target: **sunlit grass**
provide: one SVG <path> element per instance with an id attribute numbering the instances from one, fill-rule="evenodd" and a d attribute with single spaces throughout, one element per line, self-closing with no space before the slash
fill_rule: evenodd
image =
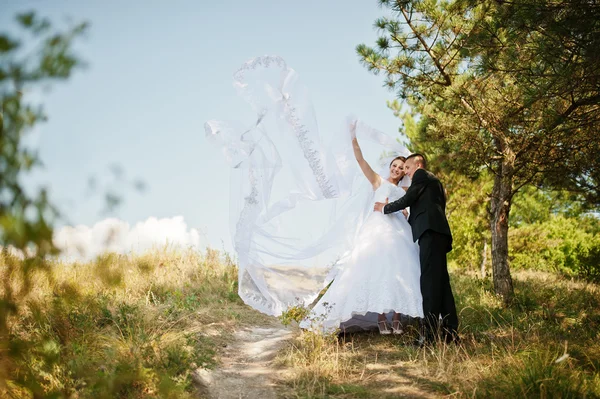
<path id="1" fill-rule="evenodd" d="M 165 397 L 199 397 L 191 379 L 194 368 L 215 368 L 218 364 L 219 348 L 229 343 L 234 329 L 263 322 L 267 318 L 243 304 L 237 295 L 237 267 L 227 255 L 211 250 L 204 254 L 188 251 L 159 250 L 142 256 L 105 255 L 92 262 L 76 264 L 51 264 L 52 278 L 41 272 L 34 276 L 32 292 L 19 300 L 17 311 L 10 319 L 10 336 L 0 360 L 4 375 L 12 377 L 2 387 L 1 397 L 10 393 L 15 398 L 48 397 L 110 398 Z M 344 336 L 302 333 L 279 354 L 275 367 L 289 367 L 282 394 L 287 397 L 322 398 L 425 397 L 450 395 L 454 397 L 600 397 L 600 290 L 598 286 L 548 273 L 523 271 L 515 274 L 515 301 L 509 309 L 493 293 L 491 281 L 458 272 L 451 277 L 461 321 L 461 344 L 419 348 L 410 345 L 415 335 L 413 331 L 399 337 L 359 334 Z M 0 276 L 17 289 L 21 283 L 17 276 L 6 276 L 7 254 L 0 265 Z"/>
<path id="2" fill-rule="evenodd" d="M 295 370 L 286 383 L 295 393 L 289 397 L 317 398 L 390 397 L 404 396 L 415 397 L 438 396 L 496 398 L 521 397 L 600 397 L 600 291 L 598 286 L 580 281 L 566 279 L 554 274 L 539 272 L 523 272 L 515 275 L 515 303 L 507 309 L 493 293 L 491 281 L 478 279 L 475 275 L 454 273 L 452 281 L 461 320 L 460 332 L 462 339 L 461 345 L 447 345 L 441 342 L 434 346 L 420 348 L 410 345 L 417 334 L 413 331 L 399 337 L 381 336 L 377 334 L 357 334 L 339 338 L 305 332 L 280 354 L 279 361 Z"/>
<path id="3" fill-rule="evenodd" d="M 27 296 L 19 299 L 17 313 L 10 320 L 8 350 L 4 352 L 3 367 L 10 380 L 1 388 L 0 394 L 26 398 L 34 396 L 114 398 L 119 397 L 198 397 L 190 375 L 197 367 L 214 368 L 218 361 L 217 349 L 231 338 L 231 330 L 238 323 L 261 320 L 261 315 L 244 305 L 237 295 L 237 267 L 227 255 L 211 250 L 203 254 L 192 251 L 176 251 L 165 249 L 139 256 L 105 255 L 92 262 L 69 264 L 53 262 L 51 278 L 40 272 L 33 279 L 33 288 Z M 18 288 L 21 283 L 17 277 L 6 275 L 6 261 L 17 261 L 5 254 L 0 264 L 0 276 L 4 279 L 10 278 L 12 287 Z"/>

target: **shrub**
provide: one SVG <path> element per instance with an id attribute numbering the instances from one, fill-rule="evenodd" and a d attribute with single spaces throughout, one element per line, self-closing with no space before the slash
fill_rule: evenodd
<path id="1" fill-rule="evenodd" d="M 598 279 L 600 272 L 600 237 L 597 232 L 599 220 L 593 217 L 570 218 L 559 215 L 549 218 L 546 222 L 529 224 L 509 230 L 509 253 L 511 265 L 514 269 L 524 269 L 545 270 L 558 272 L 571 276 L 579 276 L 591 280 Z"/>

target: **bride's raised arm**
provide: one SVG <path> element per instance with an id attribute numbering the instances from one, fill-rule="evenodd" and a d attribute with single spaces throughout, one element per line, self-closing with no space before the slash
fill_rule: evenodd
<path id="1" fill-rule="evenodd" d="M 352 137 L 352 144 L 355 157 L 359 165 L 365 176 L 372 185 L 374 190 L 378 188 L 381 183 L 380 179 L 381 179 L 379 175 L 373 171 L 371 167 L 364 158 L 356 137 Z"/>

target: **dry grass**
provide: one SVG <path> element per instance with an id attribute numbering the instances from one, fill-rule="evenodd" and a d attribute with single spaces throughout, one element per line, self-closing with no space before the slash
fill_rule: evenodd
<path id="1" fill-rule="evenodd" d="M 479 280 L 474 275 L 454 274 L 453 281 L 461 322 L 460 330 L 462 341 L 460 345 L 447 345 L 441 342 L 434 346 L 419 348 L 411 345 L 416 332 L 399 337 L 381 336 L 377 334 L 357 334 L 340 338 L 309 333 L 304 333 L 280 355 L 280 361 L 294 370 L 287 384 L 295 391 L 288 396 L 308 398 L 435 397 L 442 396 L 496 398 L 521 397 L 600 397 L 600 291 L 598 286 L 542 272 L 523 272 L 515 275 L 516 300 L 510 308 L 503 307 L 501 300 L 492 294 L 491 282 Z"/>
<path id="2" fill-rule="evenodd" d="M 203 255 L 190 251 L 179 252 L 163 249 L 141 256 L 104 255 L 93 262 L 78 264 L 62 264 L 57 262 L 50 265 L 51 274 L 39 272 L 33 276 L 33 290 L 26 296 L 19 299 L 17 311 L 9 320 L 8 350 L 3 355 L 13 367 L 5 373 L 5 383 L 0 386 L 0 394 L 18 398 L 41 397 L 113 398 L 118 397 L 198 397 L 190 375 L 196 367 L 214 368 L 218 361 L 217 349 L 231 339 L 231 330 L 238 323 L 260 323 L 264 317 L 243 304 L 237 295 L 237 268 L 228 256 L 212 250 Z M 5 256 L 0 263 L 0 278 L 11 279 L 12 287 L 18 288 L 22 283 L 17 275 L 8 276 L 6 263 L 14 260 Z"/>
<path id="3" fill-rule="evenodd" d="M 269 319 L 244 305 L 237 295 L 237 268 L 228 256 L 212 250 L 203 255 L 192 252 L 164 250 L 138 257 L 107 255 L 86 264 L 51 264 L 51 278 L 41 271 L 33 276 L 33 290 L 19 300 L 17 309 L 9 319 L 10 335 L 2 345 L 0 398 L 65 397 L 79 398 L 198 397 L 190 374 L 197 367 L 211 368 L 218 365 L 218 349 L 232 339 L 231 331 L 239 325 L 267 324 Z M 279 355 L 277 366 L 290 368 L 280 393 L 285 397 L 317 398 L 430 397 L 600 397 L 600 291 L 599 286 L 542 272 L 520 272 L 514 276 L 516 295 L 514 305 L 506 309 L 492 291 L 491 282 L 472 275 L 454 273 L 453 284 L 460 313 L 462 343 L 458 346 L 439 344 L 435 347 L 417 348 L 410 345 L 415 332 L 399 337 L 383 337 L 376 334 L 359 334 L 343 337 L 303 333 Z M 13 289 L 23 284 L 16 275 L 8 275 L 6 263 L 15 259 L 4 257 L 0 262 L 0 278 L 10 279 Z"/>

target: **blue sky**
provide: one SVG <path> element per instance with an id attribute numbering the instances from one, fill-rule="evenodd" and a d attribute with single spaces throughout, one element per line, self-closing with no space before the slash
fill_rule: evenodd
<path id="1" fill-rule="evenodd" d="M 360 43 L 373 44 L 376 37 L 372 22 L 385 13 L 374 0 L 286 1 L 126 1 L 6 1 L 0 3 L 0 26 L 7 27 L 15 13 L 32 9 L 62 26 L 68 15 L 73 21 L 89 21 L 89 32 L 76 46 L 89 67 L 76 73 L 67 83 L 56 86 L 41 97 L 50 119 L 35 133 L 34 140 L 46 168 L 32 179 L 50 187 L 51 197 L 67 215 L 69 223 L 92 225 L 108 216 L 101 213 L 102 201 L 99 194 L 87 195 L 88 180 L 95 175 L 103 183 L 110 182 L 109 166 L 119 164 L 127 178 L 144 180 L 148 188 L 143 194 L 127 190 L 124 204 L 113 215 L 129 223 L 141 222 L 149 217 L 168 218 L 181 215 L 189 227 L 200 231 L 209 246 L 232 249 L 228 227 L 229 191 L 229 171 L 221 154 L 204 139 L 203 123 L 211 119 L 249 121 L 250 109 L 237 95 L 232 86 L 232 75 L 242 63 L 253 57 L 266 54 L 279 55 L 298 72 L 310 90 L 322 135 L 337 128 L 348 114 L 353 113 L 391 135 L 397 132 L 399 121 L 385 105 L 394 95 L 382 86 L 382 78 L 370 74 L 358 61 L 354 46 Z"/>

